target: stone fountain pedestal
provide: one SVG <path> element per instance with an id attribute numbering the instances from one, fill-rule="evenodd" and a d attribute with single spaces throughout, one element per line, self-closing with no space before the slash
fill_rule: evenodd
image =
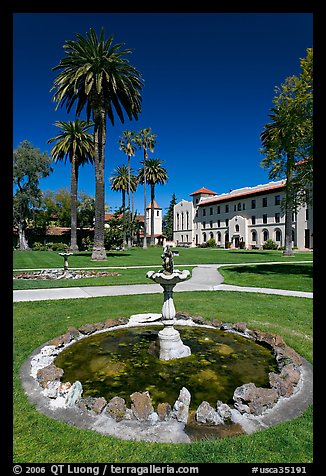
<path id="1" fill-rule="evenodd" d="M 155 272 L 150 270 L 146 276 L 163 287 L 164 299 L 162 310 L 162 321 L 165 327 L 158 333 L 159 353 L 160 360 L 169 360 L 177 358 L 182 358 L 191 355 L 191 351 L 189 347 L 184 344 L 181 339 L 180 334 L 173 326 L 175 323 L 175 315 L 176 313 L 173 300 L 173 290 L 176 284 L 189 278 L 190 274 L 189 270 L 174 270 L 171 274 L 164 271 Z"/>

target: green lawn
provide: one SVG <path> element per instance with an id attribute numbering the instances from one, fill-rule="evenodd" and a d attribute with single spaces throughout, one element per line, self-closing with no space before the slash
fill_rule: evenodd
<path id="1" fill-rule="evenodd" d="M 150 312 L 160 312 L 162 304 L 162 295 L 142 295 L 117 297 L 18 303 L 14 304 L 14 462 L 43 463 L 113 462 L 126 463 L 190 463 L 217 462 L 284 463 L 304 463 L 312 461 L 312 408 L 308 408 L 301 417 L 257 433 L 218 440 L 203 440 L 188 444 L 166 444 L 125 441 L 99 434 L 93 431 L 83 430 L 49 418 L 39 413 L 28 400 L 22 388 L 19 377 L 20 366 L 36 347 L 56 336 L 63 334 L 69 326 L 79 326 L 86 323 L 102 321 L 108 318 L 127 317 L 135 313 Z M 312 362 L 312 299 L 231 292 L 194 292 L 190 293 L 176 293 L 174 299 L 177 310 L 229 322 L 246 321 L 249 328 L 273 332 L 282 335 L 287 343 L 308 360 Z"/>
<path id="2" fill-rule="evenodd" d="M 178 248 L 180 255 L 174 258 L 175 266 L 182 265 L 225 263 L 225 264 L 276 261 L 313 260 L 313 253 L 309 252 L 295 252 L 294 257 L 287 257 L 283 256 L 282 251 L 275 251 L 265 250 L 261 251 L 237 250 L 228 250 L 213 248 Z M 108 259 L 105 261 L 97 262 L 91 261 L 91 252 L 81 252 L 69 257 L 69 267 L 74 268 L 92 267 L 90 268 L 109 266 L 109 267 L 149 265 L 161 265 L 161 261 L 162 248 L 158 247 L 148 247 L 147 249 L 139 248 L 134 248 L 129 250 L 123 251 L 108 252 Z M 13 269 L 59 268 L 63 267 L 63 258 L 57 252 L 37 251 L 13 251 Z"/>
<path id="3" fill-rule="evenodd" d="M 224 267 L 219 268 L 220 273 L 224 276 L 224 284 L 229 284 L 241 286 L 261 287 L 270 288 L 293 290 L 309 292 L 313 292 L 313 267 L 312 263 L 300 264 L 294 264 L 286 263 L 284 264 L 264 264 L 244 266 Z"/>
<path id="4" fill-rule="evenodd" d="M 98 286 L 129 285 L 127 284 L 153 284 L 153 281 L 146 277 L 146 273 L 154 268 L 147 268 L 140 268 L 110 269 L 109 272 L 114 272 L 120 274 L 117 276 L 97 277 L 89 278 L 81 278 L 77 280 L 68 279 L 52 280 L 29 280 L 21 279 L 13 281 L 13 290 L 36 289 L 61 288 L 73 287 Z M 180 267 L 180 269 L 187 269 L 192 270 L 192 267 Z"/>

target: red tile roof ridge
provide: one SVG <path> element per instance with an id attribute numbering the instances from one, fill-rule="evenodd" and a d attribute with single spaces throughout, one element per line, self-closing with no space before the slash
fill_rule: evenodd
<path id="1" fill-rule="evenodd" d="M 257 188 L 259 186 L 250 188 L 250 190 L 236 194 L 229 193 L 221 195 L 219 195 L 214 198 L 209 199 L 199 202 L 198 205 L 205 205 L 209 203 L 220 201 L 227 200 L 247 195 L 251 195 L 255 193 L 263 193 L 268 191 L 271 190 L 282 188 L 284 188 L 286 185 L 284 181 L 280 181 L 283 183 L 278 183 L 273 185 L 269 185 L 268 187 Z"/>
<path id="2" fill-rule="evenodd" d="M 205 193 L 203 194 L 217 195 L 216 192 L 214 192 L 204 187 L 201 188 L 190 194 L 188 195 L 192 196 L 198 194 Z"/>

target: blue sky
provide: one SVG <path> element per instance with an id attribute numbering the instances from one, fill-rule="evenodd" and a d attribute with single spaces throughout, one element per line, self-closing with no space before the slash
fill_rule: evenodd
<path id="1" fill-rule="evenodd" d="M 14 18 L 13 61 L 14 71 L 13 144 L 15 149 L 24 138 L 43 151 L 50 151 L 51 145 L 46 142 L 58 132 L 53 123 L 58 120 L 74 120 L 74 110 L 68 115 L 63 107 L 56 111 L 50 90 L 57 73 L 51 70 L 64 56 L 63 46 L 66 39 L 75 39 L 75 33 L 85 34 L 92 26 L 98 33 L 103 25 L 106 36 L 114 35 L 114 43 L 124 43 L 124 47 L 134 49 L 128 60 L 142 73 L 145 84 L 142 94 L 142 111 L 137 122 L 126 119 L 123 125 L 117 119 L 113 128 L 108 121 L 105 171 L 106 183 L 105 200 L 112 210 L 121 205 L 121 194 L 110 190 L 109 178 L 117 166 L 126 163 L 126 155 L 119 149 L 118 140 L 124 130 L 136 131 L 149 126 L 157 136 L 155 151 L 150 157 L 159 158 L 168 171 L 169 179 L 166 186 L 156 186 L 156 200 L 163 209 L 168 207 L 173 191 L 178 199 L 190 199 L 189 194 L 204 186 L 218 193 L 245 186 L 252 186 L 268 182 L 268 171 L 261 168 L 260 140 L 259 136 L 267 122 L 276 87 L 292 74 L 300 74 L 300 58 L 306 57 L 306 49 L 313 46 L 313 15 L 309 13 L 15 13 Z M 53 174 L 40 182 L 42 190 L 70 187 L 70 165 L 55 164 Z M 90 165 L 80 169 L 79 190 L 95 195 L 94 170 Z M 139 213 L 143 212 L 143 189 L 140 185 L 134 199 Z M 135 171 L 139 168 L 142 154 L 139 150 L 131 161 Z"/>

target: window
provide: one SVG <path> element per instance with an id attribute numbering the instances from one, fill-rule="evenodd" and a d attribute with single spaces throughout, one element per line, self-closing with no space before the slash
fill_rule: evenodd
<path id="1" fill-rule="evenodd" d="M 212 232 L 210 232 L 210 239 L 214 239 L 214 236 Z"/>
<path id="2" fill-rule="evenodd" d="M 267 197 L 263 197 L 262 201 L 262 205 L 263 207 L 267 207 Z"/>
<path id="3" fill-rule="evenodd" d="M 275 223 L 279 223 L 280 221 L 280 213 L 275 213 Z"/>
<path id="4" fill-rule="evenodd" d="M 181 216 L 181 228 L 183 231 L 184 227 L 184 214 L 182 211 Z"/>
<path id="5" fill-rule="evenodd" d="M 229 211 L 229 205 L 225 205 L 225 213 L 228 213 Z"/>
<path id="6" fill-rule="evenodd" d="M 206 234 L 207 233 L 203 233 L 203 242 L 206 242 L 207 241 Z"/>
<path id="7" fill-rule="evenodd" d="M 179 215 L 179 213 L 177 213 L 177 214 L 177 230 L 181 229 L 180 228 Z"/>
<path id="8" fill-rule="evenodd" d="M 305 214 L 305 219 L 308 220 L 309 220 L 309 211 L 310 210 L 306 209 Z"/>
<path id="9" fill-rule="evenodd" d="M 210 215 L 213 215 L 213 209 L 214 208 L 210 207 Z"/>
<path id="10" fill-rule="evenodd" d="M 217 220 L 217 226 L 220 227 L 220 220 Z"/>
<path id="11" fill-rule="evenodd" d="M 237 210 L 240 211 L 241 211 L 241 203 L 238 203 Z"/>
<path id="12" fill-rule="evenodd" d="M 251 219 L 252 226 L 253 225 L 257 224 L 256 223 L 256 216 L 252 216 Z"/>
<path id="13" fill-rule="evenodd" d="M 252 232 L 252 241 L 255 242 L 257 241 L 257 233 L 254 229 Z"/>
<path id="14" fill-rule="evenodd" d="M 204 230 L 206 227 L 206 222 L 204 220 L 203 225 Z"/>
<path id="15" fill-rule="evenodd" d="M 221 240 L 221 232 L 217 232 L 217 241 L 220 242 Z"/>
<path id="16" fill-rule="evenodd" d="M 275 197 L 275 205 L 280 205 L 280 195 L 275 195 L 274 199 Z"/>
<path id="17" fill-rule="evenodd" d="M 266 224 L 267 224 L 267 214 L 263 214 L 263 223 Z"/>
<path id="18" fill-rule="evenodd" d="M 203 216 L 206 216 L 206 210 L 207 209 L 203 208 Z"/>
<path id="19" fill-rule="evenodd" d="M 282 241 L 281 240 L 281 234 L 280 230 L 276 230 L 275 233 L 275 240 L 278 242 Z"/>
<path id="20" fill-rule="evenodd" d="M 213 221 L 210 221 L 210 228 L 214 227 L 213 226 Z"/>
<path id="21" fill-rule="evenodd" d="M 263 240 L 266 241 L 268 240 L 268 235 L 269 237 L 268 233 L 267 229 L 266 231 L 265 229 L 263 232 Z"/>
<path id="22" fill-rule="evenodd" d="M 256 208 L 256 201 L 257 200 L 253 199 L 251 201 L 251 208 L 254 209 Z"/>
<path id="23" fill-rule="evenodd" d="M 196 204 L 200 203 L 199 202 L 199 198 L 196 198 Z"/>
<path id="24" fill-rule="evenodd" d="M 217 206 L 217 214 L 220 214 L 220 206 Z"/>
<path id="25" fill-rule="evenodd" d="M 195 215 L 195 217 L 198 217 L 198 210 L 197 208 Z"/>
<path id="26" fill-rule="evenodd" d="M 225 222 L 226 226 L 230 225 L 229 224 L 229 219 L 226 219 Z"/>
<path id="27" fill-rule="evenodd" d="M 239 232 L 239 227 L 238 223 L 235 227 L 235 231 L 238 232 Z"/>
<path id="28" fill-rule="evenodd" d="M 157 210 L 157 216 L 158 218 L 160 213 L 159 210 Z"/>
<path id="29" fill-rule="evenodd" d="M 234 211 L 238 210 L 237 209 L 236 203 L 234 206 Z"/>
<path id="30" fill-rule="evenodd" d="M 246 208 L 246 206 L 244 202 L 242 208 L 244 211 Z"/>
<path id="31" fill-rule="evenodd" d="M 186 229 L 189 230 L 189 212 L 186 212 Z"/>

